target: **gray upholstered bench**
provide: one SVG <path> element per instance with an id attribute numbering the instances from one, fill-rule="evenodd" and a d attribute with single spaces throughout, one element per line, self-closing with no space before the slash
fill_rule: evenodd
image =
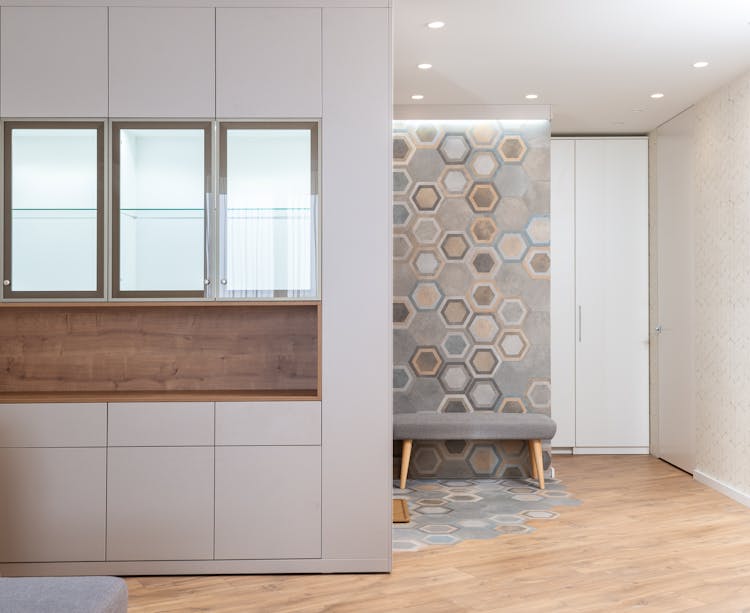
<path id="1" fill-rule="evenodd" d="M 122 579 L 115 577 L 42 577 L 38 578 L 0 578 L 0 612 L 9 613 L 127 613 L 128 595 L 127 586 Z"/>
<path id="2" fill-rule="evenodd" d="M 400 480 L 401 489 L 405 488 L 413 440 L 528 440 L 532 474 L 538 480 L 540 489 L 544 489 L 544 473 L 541 441 L 551 439 L 556 431 L 556 423 L 549 417 L 541 414 L 479 413 L 448 414 L 429 412 L 394 415 L 394 440 L 403 440 Z"/>

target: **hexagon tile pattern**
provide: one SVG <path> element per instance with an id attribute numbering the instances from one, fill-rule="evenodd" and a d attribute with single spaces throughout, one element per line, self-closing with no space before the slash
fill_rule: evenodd
<path id="1" fill-rule="evenodd" d="M 444 480 L 409 480 L 404 490 L 399 489 L 394 481 L 393 497 L 407 500 L 410 514 L 410 523 L 392 525 L 393 551 L 414 551 L 437 545 L 451 545 L 466 540 L 483 540 L 510 534 L 524 534 L 533 532 L 536 521 L 550 521 L 558 518 L 562 507 L 575 507 L 582 503 L 570 495 L 559 480 L 547 478 L 545 491 L 537 489 L 535 481 L 515 479 L 448 479 Z M 479 445 L 471 454 L 473 458 L 491 453 Z M 454 445 L 457 456 L 465 454 L 466 446 Z M 425 461 L 435 464 L 435 457 L 428 453 Z"/>
<path id="2" fill-rule="evenodd" d="M 393 201 L 394 253 L 393 323 L 394 331 L 394 412 L 470 413 L 476 411 L 550 414 L 549 331 L 549 277 L 551 269 L 549 230 L 549 171 L 539 165 L 549 164 L 549 123 L 489 120 L 474 122 L 409 121 L 393 123 L 394 195 Z M 417 478 L 511 478 L 528 476 L 525 444 L 511 441 L 415 441 L 410 476 Z M 426 542 L 446 542 L 459 532 L 438 521 L 443 505 L 424 503 Z M 458 500 L 475 494 L 458 492 L 448 500 L 449 506 Z M 425 491 L 421 499 L 435 499 Z"/>

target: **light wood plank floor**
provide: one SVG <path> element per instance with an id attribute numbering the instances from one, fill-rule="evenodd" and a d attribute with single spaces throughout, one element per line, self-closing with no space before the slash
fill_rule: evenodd
<path id="1" fill-rule="evenodd" d="M 531 523 L 537 530 L 531 534 L 506 536 L 488 541 L 468 541 L 452 546 L 395 555 L 392 575 L 157 577 L 129 578 L 131 612 L 221 611 L 226 612 L 377 612 L 398 611 L 440 613 L 519 611 L 526 613 L 555 611 L 602 612 L 631 610 L 707 612 L 750 611 L 750 510 L 692 480 L 688 475 L 654 458 L 639 456 L 581 456 L 554 458 L 559 476 L 572 494 L 584 503 L 579 507 L 558 507 L 560 519 Z"/>

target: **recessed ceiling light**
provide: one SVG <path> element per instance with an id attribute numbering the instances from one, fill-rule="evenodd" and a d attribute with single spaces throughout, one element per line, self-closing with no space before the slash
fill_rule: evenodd
<path id="1" fill-rule="evenodd" d="M 415 94 L 411 96 L 412 101 L 413 100 L 421 100 L 425 97 L 423 95 L 419 94 Z"/>
<path id="2" fill-rule="evenodd" d="M 446 26 L 445 22 L 441 21 L 432 21 L 427 24 L 427 27 L 431 29 L 440 29 Z"/>
<path id="3" fill-rule="evenodd" d="M 612 124 L 616 126 L 622 126 L 626 123 L 623 121 L 613 121 Z"/>
<path id="4" fill-rule="evenodd" d="M 529 100 L 533 100 L 538 99 L 539 96 L 536 94 L 531 93 L 525 95 L 525 98 Z"/>
<path id="5" fill-rule="evenodd" d="M 649 95 L 653 99 L 659 99 L 664 97 L 664 94 L 659 92 Z"/>
<path id="6" fill-rule="evenodd" d="M 694 68 L 703 68 L 709 65 L 710 64 L 706 61 L 697 61 L 699 62 L 695 62 L 693 65 Z"/>
<path id="7" fill-rule="evenodd" d="M 432 68 L 432 64 L 428 63 L 421 63 L 417 65 L 418 68 L 422 70 L 427 70 Z"/>
<path id="8" fill-rule="evenodd" d="M 641 113 L 645 111 L 645 109 L 643 108 L 634 108 L 633 107 L 632 112 L 639 113 Z"/>

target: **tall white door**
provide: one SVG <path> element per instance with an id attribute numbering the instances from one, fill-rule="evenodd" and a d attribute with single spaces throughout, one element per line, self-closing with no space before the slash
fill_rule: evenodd
<path id="1" fill-rule="evenodd" d="M 627 139 L 576 139 L 575 191 L 576 196 L 576 451 L 648 453 L 649 438 L 648 381 L 649 332 L 648 311 L 648 144 L 645 138 Z"/>
<path id="2" fill-rule="evenodd" d="M 659 419 L 658 452 L 660 457 L 692 474 L 695 467 L 695 403 L 693 329 L 694 314 L 693 201 L 693 155 L 692 138 L 695 119 L 692 107 L 659 128 L 656 134 L 656 200 L 658 315 L 654 330 L 658 357 L 658 371 L 657 378 Z"/>

